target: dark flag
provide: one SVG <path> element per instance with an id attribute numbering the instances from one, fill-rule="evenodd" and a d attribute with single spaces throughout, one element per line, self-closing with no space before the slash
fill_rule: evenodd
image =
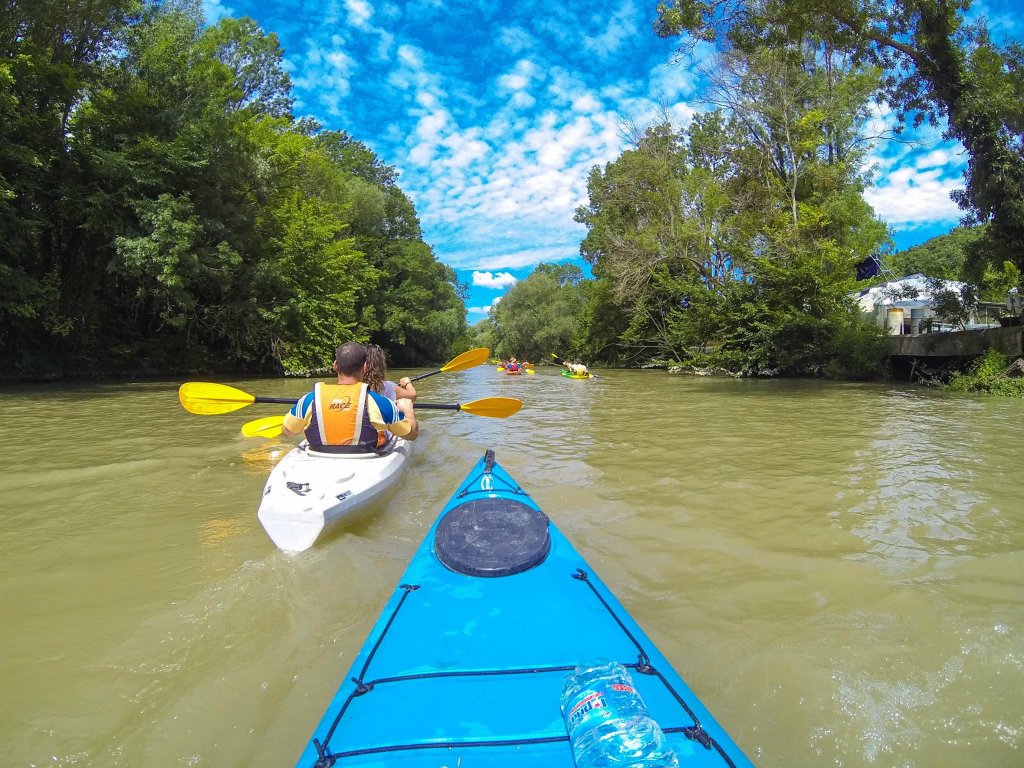
<path id="1" fill-rule="evenodd" d="M 879 262 L 877 257 L 873 255 L 856 264 L 856 277 L 857 281 L 867 280 L 880 274 L 881 270 Z"/>

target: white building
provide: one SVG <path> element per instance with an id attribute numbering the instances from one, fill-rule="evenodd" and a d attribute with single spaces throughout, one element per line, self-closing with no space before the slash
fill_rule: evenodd
<path id="1" fill-rule="evenodd" d="M 928 278 L 922 274 L 916 274 L 887 282 L 861 291 L 856 298 L 861 311 L 872 317 L 878 326 L 888 328 L 891 334 L 916 334 L 928 331 L 945 331 L 960 330 L 958 324 L 935 320 L 933 285 L 940 285 L 941 289 L 961 295 L 967 284 L 956 281 Z M 972 313 L 965 325 L 966 329 L 991 327 L 999 324 L 989 317 L 984 305 Z"/>

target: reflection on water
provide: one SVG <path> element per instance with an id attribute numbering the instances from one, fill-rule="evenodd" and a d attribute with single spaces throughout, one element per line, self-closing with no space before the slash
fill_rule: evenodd
<path id="1" fill-rule="evenodd" d="M 270 409 L 202 417 L 181 411 L 176 381 L 11 389 L 0 394 L 6 424 L 34 423 L 33 440 L 11 446 L 0 482 L 0 593 L 2 597 L 0 736 L 10 765 L 292 765 L 407 562 L 441 506 L 484 449 L 490 448 L 577 546 L 751 757 L 762 767 L 1017 766 L 1024 733 L 1024 589 L 1024 533 L 1018 443 L 1007 432 L 1024 417 L 1024 404 L 876 385 L 699 379 L 654 372 L 609 372 L 601 379 L 574 382 L 542 367 L 535 376 L 508 377 L 486 367 L 422 380 L 422 401 L 463 402 L 494 395 L 521 397 L 525 407 L 509 420 L 445 411 L 425 412 L 404 485 L 374 514 L 298 555 L 275 551 L 254 516 L 267 472 L 293 443 L 242 439 L 238 428 Z M 307 380 L 231 382 L 261 396 L 293 397 L 310 388 Z"/>
<path id="2" fill-rule="evenodd" d="M 1006 519 L 997 495 L 994 500 L 987 482 L 994 445 L 991 431 L 963 430 L 964 414 L 978 411 L 979 401 L 954 401 L 932 398 L 896 396 L 894 405 L 883 401 L 884 419 L 869 447 L 857 453 L 860 463 L 851 467 L 850 476 L 862 500 L 850 506 L 847 514 L 860 521 L 851 530 L 865 541 L 864 557 L 876 559 L 878 566 L 896 575 L 923 577 L 935 569 L 947 569 L 957 562 L 958 556 L 977 556 L 983 553 L 989 533 Z"/>
<path id="3" fill-rule="evenodd" d="M 265 479 L 271 470 L 293 445 L 285 442 L 281 439 L 261 440 L 257 444 L 242 451 L 241 457 L 245 465 L 245 474 Z M 251 440 L 247 443 L 255 443 L 257 440 Z"/>

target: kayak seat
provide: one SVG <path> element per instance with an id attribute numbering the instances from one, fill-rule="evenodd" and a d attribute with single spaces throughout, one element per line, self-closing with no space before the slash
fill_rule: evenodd
<path id="1" fill-rule="evenodd" d="M 484 498 L 465 502 L 451 509 L 438 523 L 434 539 L 435 551 L 441 563 L 450 570 L 465 575 L 481 577 L 499 577 L 522 573 L 542 563 L 550 552 L 549 521 L 543 513 L 521 502 L 503 498 Z"/>

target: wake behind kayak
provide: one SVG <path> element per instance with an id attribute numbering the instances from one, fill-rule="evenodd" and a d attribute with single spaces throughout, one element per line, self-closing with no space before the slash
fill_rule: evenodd
<path id="1" fill-rule="evenodd" d="M 460 766 L 573 768 L 573 755 L 558 701 L 565 676 L 578 665 L 600 659 L 619 662 L 628 669 L 652 717 L 659 723 L 682 766 L 753 766 L 570 543 L 487 451 L 450 499 L 415 555 L 299 760 L 301 768 L 336 766 Z"/>

